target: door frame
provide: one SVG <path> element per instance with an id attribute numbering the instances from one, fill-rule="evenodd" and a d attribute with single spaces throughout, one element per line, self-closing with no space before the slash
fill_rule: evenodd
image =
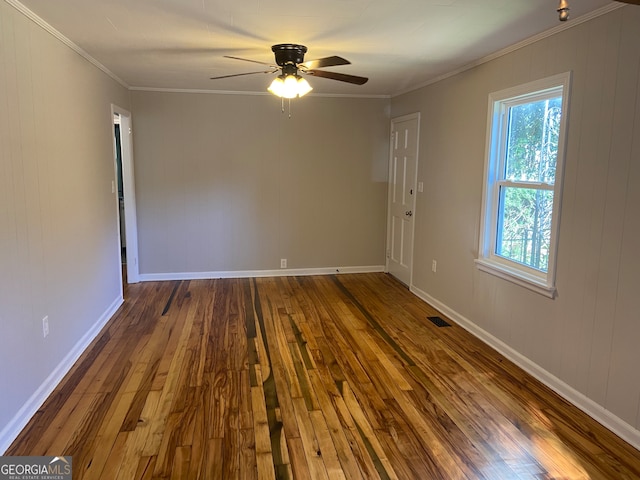
<path id="1" fill-rule="evenodd" d="M 411 264 L 409 266 L 409 281 L 407 287 L 411 289 L 413 282 L 413 262 L 416 214 L 416 204 L 418 177 L 419 154 L 420 132 L 420 126 L 421 112 L 415 112 L 413 113 L 404 115 L 397 117 L 391 119 L 389 136 L 390 140 L 389 149 L 388 181 L 387 216 L 387 230 L 385 264 L 385 272 L 389 274 L 389 264 L 391 253 L 391 232 L 392 210 L 391 206 L 392 196 L 392 182 L 391 184 L 392 175 L 394 147 L 393 142 L 393 135 L 395 124 L 410 120 L 416 120 L 416 147 L 415 170 L 415 175 L 413 188 L 416 195 L 412 195 L 412 201 L 411 210 L 413 213 L 413 221 L 411 222 L 410 241 Z"/>
<path id="2" fill-rule="evenodd" d="M 111 110 L 112 137 L 114 148 L 114 165 L 116 144 L 113 132 L 113 119 L 115 114 L 120 115 L 120 132 L 122 164 L 122 175 L 124 199 L 124 217 L 127 264 L 127 283 L 136 283 L 140 282 L 138 255 L 138 241 L 135 187 L 132 134 L 132 117 L 130 112 L 112 103 Z M 119 223 L 121 220 L 119 202 L 116 194 L 116 201 Z M 120 247 L 118 251 L 121 252 L 122 244 L 118 233 Z M 123 283 L 121 272 L 121 285 Z"/>

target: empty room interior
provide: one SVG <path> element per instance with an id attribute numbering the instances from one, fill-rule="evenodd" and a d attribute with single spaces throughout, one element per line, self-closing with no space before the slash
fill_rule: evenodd
<path id="1" fill-rule="evenodd" d="M 557 0 L 341 0 L 290 2 L 286 0 L 146 0 L 142 1 L 0 0 L 0 452 L 4 456 L 70 456 L 74 479 L 249 478 L 548 479 L 640 479 L 640 117 L 640 5 L 637 1 Z"/>

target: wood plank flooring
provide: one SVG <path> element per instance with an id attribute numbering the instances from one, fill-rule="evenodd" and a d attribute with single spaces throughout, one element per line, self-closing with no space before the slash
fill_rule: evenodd
<path id="1" fill-rule="evenodd" d="M 485 479 L 640 479 L 640 453 L 459 327 L 436 327 L 427 317 L 442 316 L 385 273 L 353 275 L 156 282 L 129 286 L 125 303 L 8 450 L 7 455 L 72 455 L 74 479 Z"/>

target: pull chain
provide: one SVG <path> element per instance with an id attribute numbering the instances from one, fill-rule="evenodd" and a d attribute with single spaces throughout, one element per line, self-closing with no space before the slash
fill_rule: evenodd
<path id="1" fill-rule="evenodd" d="M 291 110 L 291 100 L 289 97 L 288 102 L 288 118 L 290 118 L 292 117 Z M 281 112 L 284 113 L 285 113 L 284 97 L 281 97 Z"/>

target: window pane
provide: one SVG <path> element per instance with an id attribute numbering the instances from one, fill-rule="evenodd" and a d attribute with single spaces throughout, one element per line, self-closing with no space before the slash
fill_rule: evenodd
<path id="1" fill-rule="evenodd" d="M 553 192 L 548 190 L 511 187 L 501 187 L 496 248 L 496 254 L 516 262 L 521 263 L 538 270 L 546 272 L 548 268 L 553 202 Z"/>
<path id="2" fill-rule="evenodd" d="M 505 178 L 512 181 L 527 182 L 539 182 L 553 184 L 555 180 L 555 175 L 561 114 L 562 97 L 557 97 L 516 106 L 509 108 L 509 120 L 507 144 L 507 156 L 505 164 Z"/>

